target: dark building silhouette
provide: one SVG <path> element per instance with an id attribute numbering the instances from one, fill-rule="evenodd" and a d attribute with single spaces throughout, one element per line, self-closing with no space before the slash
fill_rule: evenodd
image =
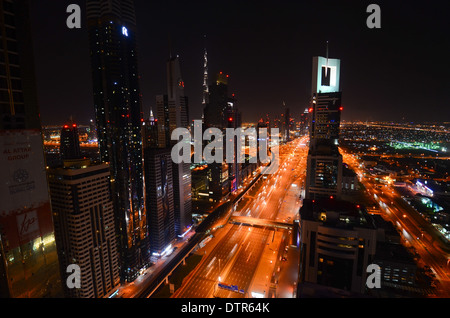
<path id="1" fill-rule="evenodd" d="M 24 298 L 61 297 L 62 291 L 52 214 L 48 191 L 44 156 L 35 80 L 33 50 L 29 12 L 31 1 L 19 0 L 11 1 L 1 0 L 0 5 L 0 172 L 1 177 L 0 188 L 0 297 Z"/>
<path id="2" fill-rule="evenodd" d="M 168 247 L 176 237 L 175 232 L 174 188 L 173 176 L 172 169 L 173 165 L 171 157 L 171 152 L 170 148 L 144 148 L 145 165 L 146 203 L 149 226 L 150 244 L 151 251 L 153 255 L 160 256 Z"/>
<path id="3" fill-rule="evenodd" d="M 62 160 L 69 159 L 77 159 L 81 158 L 80 144 L 79 139 L 78 127 L 76 123 L 71 121 L 64 125 L 61 131 L 60 138 L 60 155 Z"/>
<path id="4" fill-rule="evenodd" d="M 215 83 L 209 86 L 209 91 L 208 102 L 204 108 L 204 129 L 215 128 L 219 129 L 225 133 L 226 127 L 233 128 L 240 119 L 240 114 L 236 113 L 234 109 L 234 98 L 228 96 L 228 81 L 229 75 L 222 72 L 218 72 Z M 225 162 L 226 148 L 222 149 L 224 158 L 222 162 L 216 162 L 208 164 L 210 171 L 209 189 L 210 196 L 214 201 L 218 201 L 229 194 L 231 189 L 230 174 L 235 175 L 236 173 L 231 168 L 229 164 Z"/>
<path id="5" fill-rule="evenodd" d="M 189 122 L 188 99 L 184 92 L 185 83 L 182 79 L 179 56 L 170 57 L 167 63 L 167 95 L 158 95 L 156 99 L 158 123 L 158 130 L 159 146 L 163 148 L 170 148 L 179 141 L 171 139 L 172 132 L 177 128 L 189 128 Z M 177 164 L 173 163 L 172 171 L 173 177 L 174 208 L 175 210 L 175 232 L 178 236 L 185 231 L 192 223 L 191 173 L 189 162 L 184 162 Z"/>
<path id="6" fill-rule="evenodd" d="M 150 115 L 149 119 L 145 120 L 143 123 L 142 131 L 143 143 L 143 148 L 157 148 L 159 147 L 158 136 L 159 136 L 158 129 L 158 119 L 154 118 L 152 110 L 150 110 Z"/>
<path id="7" fill-rule="evenodd" d="M 119 245 L 121 276 L 123 280 L 131 281 L 136 278 L 140 270 L 149 265 L 149 248 L 147 223 L 144 205 L 144 185 L 143 181 L 141 123 L 143 119 L 141 102 L 137 56 L 137 33 L 133 0 L 88 0 L 86 6 L 89 38 L 96 123 L 101 162 L 109 163 L 111 171 L 112 185 Z"/>

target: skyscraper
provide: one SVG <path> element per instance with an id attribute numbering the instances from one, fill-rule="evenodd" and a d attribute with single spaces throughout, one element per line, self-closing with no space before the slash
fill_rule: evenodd
<path id="1" fill-rule="evenodd" d="M 340 197 L 342 190 L 342 156 L 339 152 L 338 148 L 333 144 L 331 140 L 325 139 L 320 139 L 310 143 L 310 146 L 307 159 L 307 165 L 305 185 L 305 198 L 310 199 L 316 199 L 322 197 Z"/>
<path id="2" fill-rule="evenodd" d="M 227 126 L 227 122 L 228 118 L 225 117 L 225 112 L 227 108 L 229 100 L 228 91 L 228 78 L 230 77 L 222 72 L 219 72 L 217 75 L 216 82 L 209 86 L 209 99 L 208 103 L 204 106 L 204 118 L 205 128 L 215 127 L 216 128 L 223 129 Z"/>
<path id="3" fill-rule="evenodd" d="M 229 97 L 228 92 L 228 75 L 221 71 L 217 74 L 215 83 L 209 86 L 209 97 L 208 102 L 204 108 L 204 129 L 208 129 L 213 127 L 224 131 L 228 127 L 232 128 L 235 124 L 237 119 L 233 113 L 234 99 Z M 211 194 L 210 196 L 213 200 L 217 201 L 228 195 L 230 192 L 231 187 L 230 180 L 230 165 L 225 162 L 225 156 L 226 152 L 223 148 L 224 160 L 221 162 L 214 162 L 208 165 L 211 172 L 210 175 L 209 189 Z"/>
<path id="4" fill-rule="evenodd" d="M 147 147 L 144 149 L 145 167 L 146 199 L 146 204 L 148 216 L 150 239 L 150 247 L 153 255 L 160 256 L 172 242 L 176 238 L 175 233 L 174 195 L 174 188 L 172 168 L 171 148 L 153 148 Z"/>
<path id="5" fill-rule="evenodd" d="M 285 142 L 289 142 L 290 140 L 291 119 L 289 107 L 286 107 L 286 105 L 283 101 L 284 111 L 285 109 L 284 118 L 284 125 L 283 138 Z"/>
<path id="6" fill-rule="evenodd" d="M 315 200 L 307 199 L 303 201 L 303 205 L 300 210 L 300 260 L 299 291 L 298 296 L 302 296 L 303 283 L 307 282 L 349 291 L 361 294 L 366 290 L 367 266 L 373 261 L 376 250 L 376 228 L 372 218 L 363 207 L 347 201 L 343 201 L 333 198 L 321 198 Z"/>
<path id="7" fill-rule="evenodd" d="M 305 187 L 305 198 L 310 199 L 316 199 L 322 197 L 337 197 L 341 195 L 342 181 L 342 156 L 339 152 L 338 147 L 340 116 L 342 110 L 341 103 L 341 93 L 339 89 L 340 65 L 340 60 L 336 59 L 331 59 L 327 57 L 313 57 L 312 85 L 312 89 L 309 124 L 310 132 L 310 146 L 307 159 L 307 171 Z"/>
<path id="8" fill-rule="evenodd" d="M 227 105 L 224 110 L 224 128 L 231 128 L 235 129 L 241 127 L 241 113 L 237 107 L 237 102 L 233 93 L 231 97 L 228 98 Z M 238 146 L 240 146 L 240 141 L 236 136 L 233 145 L 234 149 L 233 151 L 234 155 L 233 162 L 228 163 L 229 171 L 228 177 L 229 177 L 230 188 L 230 192 L 234 192 L 238 189 L 240 182 L 240 171 L 241 163 L 238 163 Z M 227 150 L 227 145 L 225 145 L 225 154 Z"/>
<path id="9" fill-rule="evenodd" d="M 2 0 L 0 5 L 0 174 L 2 176 L 0 184 L 0 297 L 61 297 L 62 292 L 52 215 L 49 198 L 38 105 L 34 72 L 33 53 L 29 15 L 29 1 L 21 0 L 12 1 Z"/>
<path id="10" fill-rule="evenodd" d="M 204 53 L 204 57 L 203 76 L 203 87 L 202 106 L 204 107 L 209 101 L 209 93 L 208 74 L 208 60 L 206 46 L 205 48 Z M 205 38 L 206 40 L 206 35 Z"/>
<path id="11" fill-rule="evenodd" d="M 178 142 L 177 140 L 171 140 L 171 135 L 174 129 L 179 128 L 189 128 L 188 98 L 184 93 L 184 88 L 185 84 L 181 75 L 179 56 L 170 57 L 167 63 L 167 95 L 158 95 L 156 98 L 158 122 L 161 128 L 158 129 L 158 133 L 164 136 L 158 135 L 160 141 L 161 147 L 168 148 Z M 175 234 L 180 235 L 192 222 L 191 176 L 189 161 L 186 163 L 177 164 L 173 163 L 172 171 L 173 175 L 174 210 L 175 212 Z"/>
<path id="12" fill-rule="evenodd" d="M 321 56 L 313 58 L 313 70 L 312 91 L 311 95 L 312 99 L 311 104 L 312 111 L 311 113 L 310 136 L 311 140 L 324 139 L 331 139 L 336 146 L 339 138 L 340 115 L 343 109 L 341 105 L 341 93 L 339 89 L 340 69 L 340 60 Z"/>
<path id="13" fill-rule="evenodd" d="M 121 272 L 121 278 L 128 281 L 134 280 L 140 270 L 149 264 L 149 256 L 148 233 L 146 215 L 144 208 L 141 128 L 142 114 L 138 73 L 137 52 L 137 34 L 133 0 L 87 0 L 87 20 L 89 36 L 95 110 L 101 161 L 109 164 L 111 170 L 113 194 L 115 208 L 116 222 L 118 229 Z"/>
<path id="14" fill-rule="evenodd" d="M 78 128 L 77 124 L 71 120 L 70 122 L 66 123 L 63 127 L 61 131 L 60 138 L 60 155 L 62 160 L 67 159 L 77 159 L 81 158 L 81 153 L 80 148 Z"/>
<path id="15" fill-rule="evenodd" d="M 55 217 L 55 233 L 62 274 L 66 273 L 66 269 L 71 263 L 80 266 L 80 288 L 64 288 L 67 297 L 82 298 L 100 298 L 108 294 L 119 282 L 119 272 L 116 233 L 114 217 L 114 211 L 110 181 L 110 171 L 108 165 L 104 163 L 98 164 L 91 164 L 89 159 L 63 160 L 63 166 L 49 169 L 48 173 L 52 207 Z"/>
<path id="16" fill-rule="evenodd" d="M 145 120 L 143 123 L 142 129 L 143 145 L 143 149 L 148 148 L 158 148 L 159 146 L 159 142 L 158 121 L 155 117 L 154 119 L 153 111 L 151 109 L 149 119 Z"/>

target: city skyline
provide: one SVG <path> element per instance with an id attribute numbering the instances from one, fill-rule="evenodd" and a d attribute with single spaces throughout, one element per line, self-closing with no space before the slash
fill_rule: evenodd
<path id="1" fill-rule="evenodd" d="M 439 111 L 447 105 L 444 65 L 435 56 L 450 46 L 449 39 L 439 37 L 440 29 L 449 24 L 444 13 L 437 4 L 424 7 L 414 2 L 405 7 L 396 3 L 380 1 L 382 28 L 368 30 L 366 23 L 368 2 L 360 1 L 344 3 L 330 2 L 298 3 L 291 1 L 273 2 L 269 1 L 259 2 L 257 6 L 249 2 L 208 3 L 200 1 L 188 5 L 177 1 L 169 3 L 150 3 L 136 0 L 140 73 L 144 116 L 148 117 L 150 107 L 155 109 L 154 96 L 164 90 L 164 62 L 169 56 L 169 38 L 172 53 L 180 55 L 186 94 L 190 100 L 190 120 L 200 118 L 202 109 L 203 59 L 205 45 L 208 52 L 208 66 L 210 81 L 219 70 L 230 74 L 230 92 L 235 93 L 243 114 L 243 122 L 255 122 L 260 118 L 250 115 L 257 109 L 270 114 L 285 101 L 294 118 L 298 118 L 309 103 L 311 56 L 324 56 L 328 40 L 330 57 L 339 57 L 345 67 L 341 81 L 343 89 L 347 92 L 343 120 L 389 120 L 411 122 L 440 121 Z M 32 4 L 36 60 L 41 118 L 44 124 L 60 123 L 71 115 L 82 124 L 93 118 L 90 82 L 85 79 L 89 74 L 89 53 L 86 46 L 87 28 L 84 20 L 80 29 L 70 30 L 65 27 L 67 0 L 56 4 L 44 1 Z M 38 17 L 45 13 L 55 18 L 45 20 Z M 413 19 L 423 13 L 420 25 Z M 84 11 L 84 0 L 79 5 Z M 171 15 L 177 18 L 165 19 Z M 72 88 L 79 93 L 74 95 Z"/>
<path id="2" fill-rule="evenodd" d="M 47 12 L 49 19 L 36 21 L 50 1 L 0 0 L 0 237 L 0 298 L 116 298 L 177 299 L 169 310 L 213 313 L 215 306 L 195 305 L 190 299 L 227 299 L 219 311 L 240 311 L 277 312 L 273 298 L 298 299 L 288 304 L 297 306 L 307 298 L 450 298 L 450 125 L 446 105 L 446 64 L 433 56 L 450 41 L 426 32 L 446 26 L 442 13 L 436 14 L 422 30 L 409 24 L 417 10 L 429 13 L 439 9 L 412 4 L 405 8 L 393 3 L 281 2 L 271 0 L 217 3 L 175 1 L 161 4 L 142 0 L 83 0 L 81 6 L 63 0 Z M 43 30 L 61 22 L 63 26 L 44 37 Z M 55 10 L 64 9 L 60 19 Z M 396 16 L 400 11 L 411 16 Z M 235 300 L 255 299 L 249 303 Z"/>

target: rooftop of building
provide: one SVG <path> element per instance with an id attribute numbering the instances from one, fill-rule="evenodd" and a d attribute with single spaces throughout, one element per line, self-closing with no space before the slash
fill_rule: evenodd
<path id="1" fill-rule="evenodd" d="M 351 201 L 340 200 L 333 197 L 328 198 L 314 199 L 304 199 L 302 208 L 300 210 L 301 220 L 307 220 L 321 222 L 326 226 L 338 228 L 352 229 L 356 227 L 376 229 L 376 227 L 371 215 L 368 214 L 364 206 L 350 202 Z"/>
<path id="2" fill-rule="evenodd" d="M 417 185 L 421 185 L 433 191 L 433 193 L 445 194 L 446 193 L 450 194 L 450 183 L 448 182 L 441 182 L 431 179 L 416 179 L 412 181 Z"/>
<path id="3" fill-rule="evenodd" d="M 407 264 L 415 266 L 416 264 L 413 255 L 401 244 L 396 244 L 389 242 L 383 242 L 377 241 L 375 257 L 374 261 L 380 261 L 402 263 Z"/>
<path id="4" fill-rule="evenodd" d="M 51 175 L 55 174 L 60 175 L 70 176 L 81 175 L 85 175 L 91 173 L 96 173 L 100 170 L 107 172 L 109 172 L 109 166 L 107 163 L 103 163 L 92 161 L 88 158 L 81 158 L 78 159 L 63 160 L 61 164 L 48 168 L 48 174 Z"/>

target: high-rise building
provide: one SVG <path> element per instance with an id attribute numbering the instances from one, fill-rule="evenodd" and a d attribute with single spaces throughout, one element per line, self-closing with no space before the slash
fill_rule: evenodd
<path id="1" fill-rule="evenodd" d="M 159 142 L 158 135 L 159 137 L 158 128 L 158 121 L 155 117 L 154 119 L 153 111 L 151 109 L 149 118 L 143 122 L 142 131 L 143 145 L 143 149 L 148 148 L 158 148 L 159 146 Z"/>
<path id="2" fill-rule="evenodd" d="M 71 121 L 65 124 L 61 130 L 60 139 L 60 155 L 62 160 L 67 159 L 77 159 L 81 158 L 81 153 L 80 148 L 78 128 L 77 124 L 71 120 Z"/>
<path id="3" fill-rule="evenodd" d="M 283 101 L 284 110 L 285 108 L 284 119 L 283 141 L 288 142 L 292 139 L 290 137 L 291 123 L 291 119 L 289 107 L 286 107 L 285 103 Z"/>
<path id="4" fill-rule="evenodd" d="M 101 298 L 113 290 L 119 284 L 119 272 L 116 233 L 114 217 L 114 209 L 110 181 L 110 170 L 107 164 L 91 164 L 90 159 L 63 160 L 63 166 L 49 169 L 48 174 L 51 199 L 55 222 L 55 233 L 61 268 L 61 273 L 65 273 L 68 266 L 72 264 L 78 265 L 80 269 L 80 288 L 64 288 L 67 297 L 82 298 Z"/>
<path id="5" fill-rule="evenodd" d="M 158 95 L 156 98 L 158 123 L 159 127 L 158 130 L 160 147 L 168 148 L 177 143 L 177 140 L 171 140 L 171 135 L 174 129 L 179 128 L 189 128 L 188 98 L 184 93 L 185 84 L 181 75 L 179 56 L 170 57 L 167 63 L 167 95 Z M 183 162 L 178 164 L 174 163 L 172 168 L 175 217 L 175 232 L 178 236 L 185 231 L 192 223 L 191 175 L 189 162 Z"/>
<path id="6" fill-rule="evenodd" d="M 313 60 L 311 105 L 309 109 L 309 113 L 310 144 L 307 162 L 307 173 L 305 185 L 305 198 L 310 199 L 314 199 L 331 196 L 335 198 L 340 196 L 342 187 L 342 156 L 339 152 L 338 147 L 340 116 L 342 110 L 341 103 L 341 93 L 339 90 L 340 60 L 328 58 L 328 52 L 326 57 L 314 57 Z"/>
<path id="7" fill-rule="evenodd" d="M 0 188 L 0 297 L 28 297 L 32 298 L 47 297 L 62 297 L 61 281 L 48 189 L 38 104 L 36 92 L 33 51 L 29 13 L 30 1 L 22 0 L 0 0 L 0 173 L 1 177 Z"/>
<path id="8" fill-rule="evenodd" d="M 363 207 L 353 203 L 332 198 L 312 199 L 303 200 L 303 205 L 300 211 L 299 239 L 300 247 L 300 258 L 299 289 L 298 296 L 303 297 L 302 287 L 304 283 L 316 284 L 360 294 L 365 292 L 367 276 L 367 266 L 373 262 L 376 251 L 377 230 L 373 220 Z"/>
<path id="9" fill-rule="evenodd" d="M 228 75 L 221 71 L 217 75 L 215 83 L 209 86 L 209 98 L 208 102 L 204 108 L 204 129 L 217 128 L 224 132 L 227 127 L 234 128 L 236 120 L 240 120 L 239 114 L 234 111 L 234 98 L 230 98 L 228 94 Z M 231 189 L 230 176 L 230 172 L 234 176 L 235 172 L 230 170 L 230 165 L 225 161 L 226 149 L 222 149 L 224 157 L 222 162 L 214 162 L 209 164 L 210 173 L 209 188 L 210 196 L 214 201 L 218 201 L 225 197 L 229 194 Z"/>
<path id="10" fill-rule="evenodd" d="M 144 167 L 145 173 L 147 218 L 149 223 L 150 247 L 153 255 L 160 256 L 173 241 L 176 237 L 175 232 L 174 193 L 174 187 L 172 169 L 171 148 L 144 148 L 144 153 L 145 163 Z"/>
<path id="11" fill-rule="evenodd" d="M 328 93 L 318 93 L 313 95 L 313 104 L 311 116 L 310 135 L 310 139 L 331 139 L 335 145 L 338 145 L 340 121 L 341 113 L 343 109 L 341 105 L 341 92 L 332 92 Z"/>
<path id="12" fill-rule="evenodd" d="M 224 110 L 224 128 L 231 128 L 235 129 L 237 128 L 241 128 L 241 113 L 238 109 L 236 100 L 234 94 L 231 95 L 233 96 L 228 98 L 227 105 Z M 234 149 L 233 150 L 234 155 L 233 162 L 228 162 L 229 172 L 228 174 L 231 193 L 235 192 L 238 188 L 241 182 L 240 175 L 240 171 L 241 163 L 238 162 L 238 147 L 240 146 L 240 142 L 236 136 L 233 145 Z M 225 142 L 225 153 L 227 150 L 228 145 Z"/>
<path id="13" fill-rule="evenodd" d="M 89 126 L 88 137 L 88 141 L 91 142 L 96 142 L 97 140 L 97 131 L 96 126 L 93 119 L 90 119 Z"/>
<path id="14" fill-rule="evenodd" d="M 307 166 L 305 184 L 305 198 L 309 199 L 313 199 L 333 197 L 340 197 L 342 190 L 342 171 L 343 167 L 342 160 L 342 156 L 339 152 L 338 148 L 329 140 L 325 139 L 320 139 L 315 142 L 310 143 L 310 146 L 307 158 Z"/>
<path id="15" fill-rule="evenodd" d="M 109 163 L 111 171 L 113 195 L 119 244 L 121 275 L 122 280 L 132 281 L 136 278 L 140 270 L 148 266 L 150 256 L 149 251 L 147 223 L 144 202 L 144 191 L 142 153 L 141 122 L 143 119 L 141 103 L 137 57 L 137 33 L 133 0 L 87 0 L 87 21 L 89 37 L 94 101 L 99 146 L 101 162 Z"/>
<path id="16" fill-rule="evenodd" d="M 299 119 L 300 127 L 299 127 L 301 135 L 308 133 L 309 129 L 309 110 L 311 109 L 311 113 L 313 108 L 308 109 L 309 108 L 305 108 L 304 112 L 300 115 L 300 121 Z"/>
<path id="17" fill-rule="evenodd" d="M 203 108 L 209 101 L 209 93 L 208 74 L 208 60 L 206 46 L 205 48 L 204 53 L 204 57 L 203 76 L 203 87 L 202 104 Z M 206 35 L 205 38 L 206 40 Z"/>
<path id="18" fill-rule="evenodd" d="M 311 109 L 310 136 L 311 140 L 322 139 L 331 139 L 337 146 L 339 137 L 340 116 L 343 109 L 341 105 L 341 93 L 339 89 L 340 69 L 340 60 L 317 56 L 313 58 L 312 94 Z"/>

